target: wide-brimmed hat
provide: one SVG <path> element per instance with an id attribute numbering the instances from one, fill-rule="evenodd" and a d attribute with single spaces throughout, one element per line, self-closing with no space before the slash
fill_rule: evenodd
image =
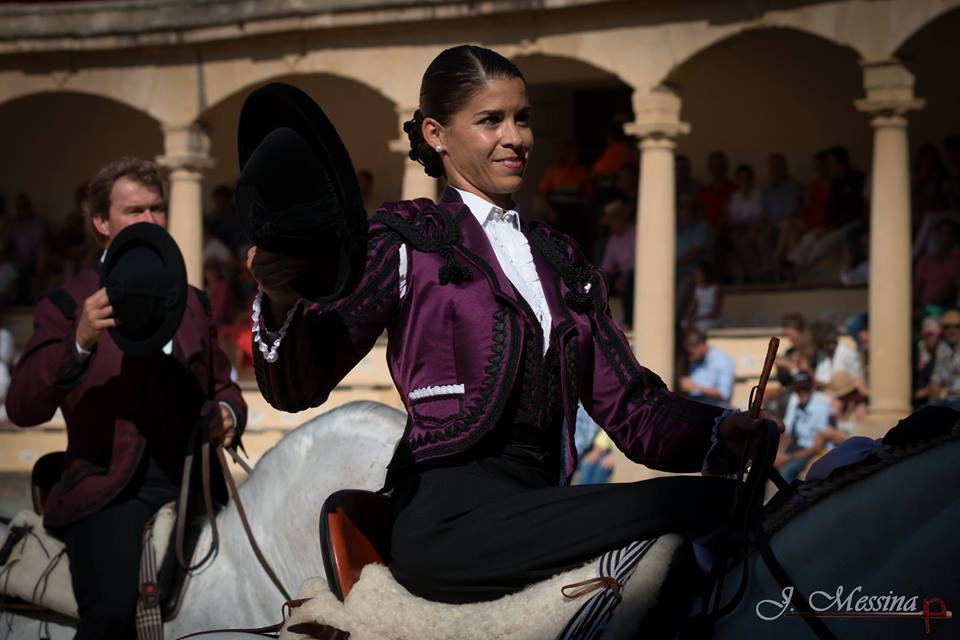
<path id="1" fill-rule="evenodd" d="M 329 302 L 349 294 L 360 280 L 365 265 L 367 219 L 353 165 L 337 131 L 319 106 L 305 93 L 289 84 L 273 83 L 253 91 L 246 99 L 241 110 L 238 129 L 238 152 L 241 173 L 234 196 L 240 225 L 252 243 L 259 248 L 286 256 L 307 259 L 311 264 L 308 272 L 289 283 L 300 296 L 315 302 Z"/>
<path id="2" fill-rule="evenodd" d="M 858 382 L 849 372 L 840 370 L 834 373 L 831 378 L 827 388 L 829 394 L 837 398 L 841 398 L 858 389 L 859 385 Z"/>
<path id="3" fill-rule="evenodd" d="M 104 257 L 100 285 L 105 288 L 118 326 L 109 329 L 110 338 L 128 355 L 146 356 L 160 353 L 164 345 L 172 339 L 181 324 L 187 300 L 187 281 L 184 260 L 176 242 L 162 227 L 151 223 L 137 223 L 122 229 L 111 242 Z"/>
<path id="4" fill-rule="evenodd" d="M 948 325 L 960 325 L 960 310 L 953 309 L 949 309 L 942 314 L 940 318 L 940 323 L 941 327 L 945 327 Z"/>

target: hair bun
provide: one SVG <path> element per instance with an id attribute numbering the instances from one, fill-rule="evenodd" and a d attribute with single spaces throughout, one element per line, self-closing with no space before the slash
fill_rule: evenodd
<path id="1" fill-rule="evenodd" d="M 407 134 L 410 144 L 409 158 L 421 164 L 428 175 L 435 178 L 440 178 L 445 176 L 443 165 L 440 155 L 428 145 L 422 133 L 422 125 L 424 118 L 422 111 L 418 108 L 414 113 L 412 119 L 403 123 L 403 130 Z"/>

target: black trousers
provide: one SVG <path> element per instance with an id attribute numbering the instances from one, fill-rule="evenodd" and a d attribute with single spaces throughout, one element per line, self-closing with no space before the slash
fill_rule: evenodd
<path id="1" fill-rule="evenodd" d="M 557 486 L 558 474 L 555 458 L 534 444 L 518 442 L 507 427 L 508 435 L 514 438 L 502 448 L 478 446 L 463 459 L 423 466 L 400 477 L 395 487 L 390 569 L 397 581 L 414 594 L 432 601 L 463 603 L 494 599 L 579 565 L 603 553 L 631 542 L 674 532 L 693 537 L 713 532 L 725 523 L 730 510 L 735 484 L 729 479 L 679 476 L 622 484 Z"/>
<path id="2" fill-rule="evenodd" d="M 81 640 L 136 638 L 134 619 L 139 589 L 139 574 L 143 526 L 163 505 L 177 498 L 177 486 L 152 464 L 145 464 L 134 480 L 118 499 L 103 509 L 82 519 L 59 532 L 65 543 L 79 615 L 76 639 Z"/>

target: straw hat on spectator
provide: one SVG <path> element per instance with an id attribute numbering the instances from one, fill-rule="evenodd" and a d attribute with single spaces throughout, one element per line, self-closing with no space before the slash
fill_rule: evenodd
<path id="1" fill-rule="evenodd" d="M 837 371 L 831 378 L 827 388 L 828 393 L 834 397 L 839 398 L 843 397 L 857 390 L 859 385 L 857 381 L 848 371 Z"/>
<path id="2" fill-rule="evenodd" d="M 940 318 L 940 326 L 953 325 L 960 325 L 960 310 L 953 309 L 945 311 Z"/>

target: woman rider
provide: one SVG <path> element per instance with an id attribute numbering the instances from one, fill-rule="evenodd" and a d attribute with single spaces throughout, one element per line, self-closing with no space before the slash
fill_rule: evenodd
<path id="1" fill-rule="evenodd" d="M 389 368 L 408 412 L 408 424 L 386 474 L 395 512 L 390 569 L 397 580 L 415 595 L 442 602 L 470 602 L 497 598 L 632 541 L 675 531 L 691 536 L 715 530 L 726 518 L 734 484 L 724 477 L 671 477 L 627 484 L 567 486 L 576 463 L 571 430 L 579 400 L 630 459 L 662 470 L 729 472 L 759 421 L 671 394 L 659 378 L 636 362 L 628 343 L 609 316 L 604 280 L 570 239 L 544 225 L 522 223 L 513 196 L 520 189 L 534 138 L 525 81 L 513 62 L 486 48 L 464 45 L 442 51 L 428 67 L 422 79 L 419 109 L 404 127 L 411 141 L 410 157 L 449 185 L 438 204 L 425 199 L 384 204 L 370 222 L 366 273 L 353 294 L 330 305 L 302 305 L 287 283 L 305 271 L 306 263 L 251 248 L 247 263 L 260 288 L 256 331 L 271 333 L 254 352 L 260 390 L 273 405 L 290 412 L 318 405 L 387 330 Z"/>

